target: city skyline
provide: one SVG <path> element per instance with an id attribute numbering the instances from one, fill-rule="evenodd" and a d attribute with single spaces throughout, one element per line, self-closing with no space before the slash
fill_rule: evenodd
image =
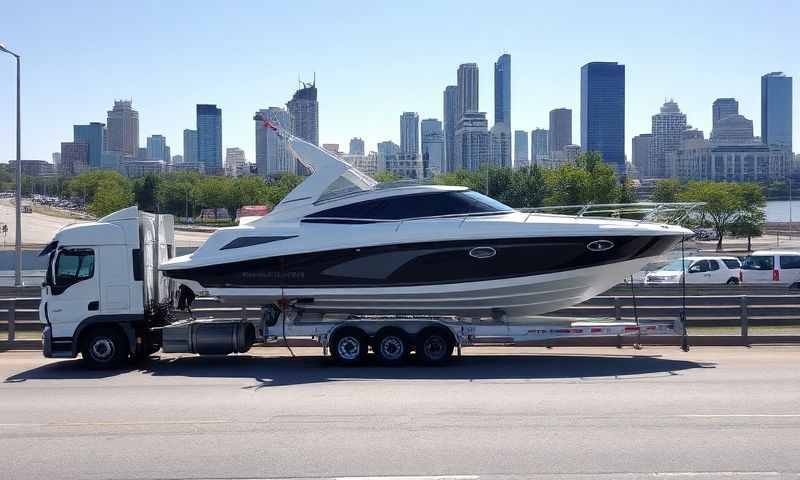
<path id="1" fill-rule="evenodd" d="M 632 137 L 650 130 L 650 118 L 666 98 L 675 98 L 693 126 L 710 133 L 712 120 L 709 105 L 717 98 L 737 98 L 740 113 L 753 120 L 756 133 L 761 132 L 760 98 L 761 76 L 779 70 L 798 81 L 800 73 L 788 29 L 780 27 L 798 6 L 781 4 L 785 16 L 768 18 L 759 3 L 743 2 L 733 9 L 721 9 L 719 2 L 697 6 L 696 15 L 681 17 L 686 39 L 649 37 L 648 47 L 626 41 L 634 35 L 644 35 L 680 10 L 633 5 L 603 10 L 573 6 L 538 8 L 522 6 L 522 12 L 548 19 L 532 37 L 519 42 L 512 32 L 521 25 L 517 19 L 507 19 L 510 33 L 499 33 L 502 17 L 493 13 L 474 17 L 485 26 L 486 34 L 472 38 L 445 24 L 445 33 L 453 35 L 434 57 L 414 59 L 380 36 L 368 48 L 360 44 L 362 36 L 340 31 L 338 40 L 318 53 L 304 48 L 318 39 L 300 39 L 298 48 L 270 50 L 269 66 L 253 60 L 257 49 L 268 47 L 270 39 L 255 37 L 239 24 L 240 38 L 226 38 L 233 23 L 263 20 L 266 10 L 242 7 L 232 8 L 218 24 L 212 24 L 212 7 L 198 5 L 199 23 L 169 32 L 170 22 L 141 23 L 155 11 L 178 13 L 175 6 L 134 8 L 118 5 L 91 9 L 98 19 L 90 25 L 81 19 L 89 6 L 53 7 L 53 19 L 39 17 L 35 8 L 13 4 L 5 19 L 16 18 L 15 23 L 0 21 L 3 42 L 21 52 L 23 81 L 23 158 L 48 160 L 71 135 L 73 126 L 106 121 L 105 113 L 114 99 L 132 99 L 139 114 L 139 145 L 153 134 L 163 134 L 175 154 L 182 154 L 182 130 L 194 127 L 195 104 L 211 103 L 225 111 L 222 148 L 244 148 L 248 159 L 256 158 L 251 112 L 272 105 L 284 106 L 297 86 L 297 77 L 309 78 L 316 72 L 320 106 L 320 142 L 346 145 L 353 136 L 364 138 L 367 152 L 386 139 L 400 143 L 396 117 L 403 111 L 417 111 L 420 117 L 443 119 L 442 94 L 445 86 L 455 84 L 457 65 L 476 62 L 479 72 L 479 103 L 489 119 L 494 118 L 494 63 L 503 52 L 514 56 L 511 103 L 514 114 L 513 129 L 548 128 L 547 113 L 558 106 L 573 109 L 573 143 L 580 137 L 580 66 L 593 61 L 615 61 L 626 66 L 625 153 L 630 162 Z M 13 65 L 0 66 L 0 133 L 0 162 L 13 158 Z M 95 52 L 91 47 L 94 36 L 110 36 L 112 19 L 120 14 L 129 15 L 133 24 L 149 28 L 147 38 L 133 38 Z M 40 30 L 68 36 L 66 25 L 85 25 L 87 34 L 74 38 L 74 47 L 83 54 L 64 59 L 33 34 L 33 21 Z M 365 12 L 371 19 L 407 18 L 412 9 L 395 6 L 368 7 Z M 719 45 L 716 40 L 732 23 L 749 32 L 747 45 Z M 578 38 L 556 46 L 550 37 L 567 23 L 575 24 L 575 14 L 583 28 Z M 165 74 L 152 78 L 137 76 L 137 65 L 150 65 L 154 61 L 164 65 Z M 197 45 L 184 44 L 187 30 L 207 29 L 210 34 Z M 331 8 L 321 3 L 310 18 L 315 27 L 330 31 L 321 18 Z M 303 13 L 291 5 L 275 19 L 287 22 Z M 389 79 L 377 58 L 393 58 L 394 72 Z M 434 5 L 432 19 L 441 18 L 451 5 Z M 600 28 L 604 20 L 626 25 L 619 31 Z M 712 59 L 695 46 L 713 45 L 717 53 Z M 796 120 L 792 132 L 795 146 L 800 136 Z M 187 84 L 182 72 L 191 72 L 196 81 Z M 798 94 L 791 111 L 798 118 Z M 55 104 L 62 113 L 53 116 L 50 110 Z M 714 16 L 718 21 L 705 23 L 704 16 Z M 290 28 L 278 21 L 279 32 Z M 379 28 L 368 22 L 366 31 Z M 152 59 L 153 48 L 162 53 Z M 420 60 L 426 74 L 420 76 Z M 768 49 L 769 57 L 758 54 Z"/>

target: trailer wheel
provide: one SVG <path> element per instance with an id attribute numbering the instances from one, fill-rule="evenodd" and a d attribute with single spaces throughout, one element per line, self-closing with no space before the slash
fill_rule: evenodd
<path id="1" fill-rule="evenodd" d="M 438 327 L 430 327 L 423 330 L 419 333 L 416 345 L 416 354 L 420 361 L 425 365 L 440 365 L 446 363 L 451 357 L 454 347 L 454 341 L 450 332 L 444 328 Z"/>
<path id="2" fill-rule="evenodd" d="M 410 344 L 407 333 L 398 328 L 389 328 L 380 329 L 373 342 L 372 347 L 380 362 L 385 365 L 398 365 L 404 363 L 407 359 L 409 354 Z"/>
<path id="3" fill-rule="evenodd" d="M 344 327 L 334 333 L 329 344 L 331 355 L 335 362 L 344 366 L 352 366 L 364 363 L 367 357 L 369 345 L 367 335 L 360 329 L 353 327 Z"/>
<path id="4" fill-rule="evenodd" d="M 87 367 L 94 369 L 106 369 L 118 367 L 129 357 L 129 348 L 125 335 L 116 328 L 112 327 L 95 327 L 88 331 L 84 336 L 81 347 L 82 358 Z"/>

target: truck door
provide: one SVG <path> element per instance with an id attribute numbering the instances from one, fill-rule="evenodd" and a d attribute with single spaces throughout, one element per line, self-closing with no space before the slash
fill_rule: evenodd
<path id="1" fill-rule="evenodd" d="M 800 281 L 800 255 L 779 255 L 779 265 L 775 268 L 780 271 L 780 282 L 786 284 L 792 285 Z"/>
<path id="2" fill-rule="evenodd" d="M 774 259 L 773 255 L 753 255 L 746 258 L 742 266 L 743 276 L 743 280 L 745 284 L 756 283 L 771 283 L 775 277 L 774 264 Z"/>
<path id="3" fill-rule="evenodd" d="M 52 278 L 48 279 L 50 294 L 47 298 L 47 314 L 51 323 L 54 337 L 71 336 L 81 321 L 90 316 L 99 313 L 100 303 L 99 273 L 95 264 L 95 253 L 93 249 L 87 248 L 63 248 L 58 251 L 52 267 Z"/>

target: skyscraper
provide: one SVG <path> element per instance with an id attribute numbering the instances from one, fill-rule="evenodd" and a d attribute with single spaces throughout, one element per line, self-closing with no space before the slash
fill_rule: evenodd
<path id="1" fill-rule="evenodd" d="M 550 111 L 549 116 L 549 122 L 548 153 L 551 154 L 554 152 L 563 150 L 565 146 L 572 144 L 572 110 L 565 108 L 558 108 Z"/>
<path id="2" fill-rule="evenodd" d="M 514 167 L 519 168 L 524 167 L 529 165 L 528 133 L 523 130 L 516 130 L 514 133 Z"/>
<path id="3" fill-rule="evenodd" d="M 439 174 L 443 172 L 445 157 L 445 148 L 442 124 L 438 119 L 431 118 L 429 119 L 423 119 L 421 123 L 421 148 L 424 173 L 426 177 Z"/>
<path id="4" fill-rule="evenodd" d="M 236 177 L 248 173 L 247 162 L 245 152 L 241 149 L 236 147 L 226 148 L 225 167 L 226 175 Z"/>
<path id="5" fill-rule="evenodd" d="M 467 63 L 459 66 L 457 73 L 457 121 L 459 123 L 465 112 L 477 112 L 479 108 L 479 73 L 477 64 L 473 63 Z"/>
<path id="6" fill-rule="evenodd" d="M 653 135 L 650 132 L 633 137 L 632 142 L 632 163 L 637 171 L 639 178 L 648 178 L 652 177 L 650 170 L 650 152 Z"/>
<path id="7" fill-rule="evenodd" d="M 494 109 L 495 107 L 494 118 L 495 124 L 500 123 L 504 123 L 510 130 L 511 124 L 511 58 L 509 54 L 502 54 L 494 65 Z"/>
<path id="8" fill-rule="evenodd" d="M 254 117 L 255 123 L 256 155 L 256 162 L 258 174 L 263 177 L 269 177 L 284 173 L 297 173 L 297 165 L 284 140 L 280 138 L 274 130 L 263 125 L 265 119 L 271 123 L 278 124 L 283 128 L 291 132 L 292 121 L 288 110 L 278 107 L 270 107 L 258 111 Z"/>
<path id="9" fill-rule="evenodd" d="M 60 173 L 65 176 L 69 177 L 78 175 L 88 169 L 88 144 L 76 142 L 61 142 L 61 154 Z"/>
<path id="10" fill-rule="evenodd" d="M 549 158 L 549 149 L 548 144 L 549 130 L 538 128 L 531 132 L 531 164 L 543 165 Z"/>
<path id="11" fill-rule="evenodd" d="M 349 145 L 349 149 L 348 153 L 351 155 L 364 155 L 365 147 L 363 139 L 357 137 L 350 139 Z"/>
<path id="12" fill-rule="evenodd" d="M 96 169 L 101 168 L 103 148 L 105 141 L 104 137 L 105 125 L 99 122 L 92 122 L 87 125 L 73 125 L 73 141 L 76 143 L 85 143 L 88 147 L 88 168 Z"/>
<path id="13" fill-rule="evenodd" d="M 402 153 L 419 153 L 419 115 L 415 112 L 404 112 L 400 117 L 400 147 Z"/>
<path id="14" fill-rule="evenodd" d="M 196 164 L 198 161 L 198 130 L 184 129 L 183 134 L 183 163 L 192 164 Z"/>
<path id="15" fill-rule="evenodd" d="M 681 112 L 677 103 L 671 100 L 664 103 L 659 112 L 652 116 L 651 137 L 650 149 L 647 172 L 649 176 L 660 178 L 670 177 L 671 170 L 666 164 L 667 154 L 680 148 L 682 140 L 682 134 L 687 128 L 687 116 Z"/>
<path id="16" fill-rule="evenodd" d="M 290 116 L 292 134 L 315 145 L 319 145 L 319 107 L 317 99 L 317 90 L 314 83 L 302 83 L 302 87 L 295 92 L 291 100 L 287 102 L 287 106 Z"/>
<path id="17" fill-rule="evenodd" d="M 443 96 L 443 111 L 445 147 L 445 152 L 446 160 L 442 171 L 449 172 L 456 170 L 455 147 L 454 143 L 455 137 L 455 132 L 458 121 L 458 87 L 452 85 L 445 88 Z"/>
<path id="18" fill-rule="evenodd" d="M 510 129 L 503 123 L 497 123 L 490 129 L 490 163 L 495 166 L 508 167 L 512 167 L 511 155 L 512 141 Z"/>
<path id="19" fill-rule="evenodd" d="M 772 72 L 761 76 L 761 139 L 764 144 L 784 148 L 792 152 L 792 77 L 787 77 L 781 72 Z"/>
<path id="20" fill-rule="evenodd" d="M 739 106 L 738 101 L 734 98 L 717 98 L 712 105 L 712 129 L 716 127 L 718 121 L 727 116 L 731 115 L 735 115 L 739 113 Z"/>
<path id="21" fill-rule="evenodd" d="M 488 125 L 485 112 L 479 112 L 467 111 L 462 116 L 455 134 L 455 144 L 456 158 L 460 160 L 459 168 L 472 171 L 477 170 L 482 166 L 488 164 L 490 153 L 490 138 L 488 130 Z"/>
<path id="22" fill-rule="evenodd" d="M 599 152 L 606 163 L 614 167 L 619 174 L 625 173 L 625 66 L 616 62 L 589 62 L 581 68 L 581 146 L 583 150 Z"/>
<path id="23" fill-rule="evenodd" d="M 139 145 L 139 115 L 137 111 L 132 108 L 132 101 L 128 100 L 115 100 L 114 105 L 112 110 L 107 112 L 107 132 L 108 136 L 107 147 L 109 151 L 121 152 L 125 156 L 133 158 L 137 156 Z"/>
<path id="24" fill-rule="evenodd" d="M 196 107 L 198 147 L 198 161 L 203 167 L 207 173 L 218 175 L 223 173 L 222 152 L 222 143 L 221 110 L 216 105 L 204 104 L 198 104 Z"/>
<path id="25" fill-rule="evenodd" d="M 378 155 L 383 156 L 395 155 L 400 153 L 400 147 L 392 141 L 386 141 L 377 143 Z"/>
<path id="26" fill-rule="evenodd" d="M 170 159 L 166 157 L 167 146 L 165 137 L 162 135 L 154 135 L 147 137 L 146 143 L 147 153 L 147 159 L 154 161 L 169 161 Z"/>

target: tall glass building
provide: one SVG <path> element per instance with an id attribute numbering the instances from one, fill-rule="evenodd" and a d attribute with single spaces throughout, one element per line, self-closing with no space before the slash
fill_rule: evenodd
<path id="1" fill-rule="evenodd" d="M 196 110 L 198 157 L 198 161 L 203 167 L 207 173 L 216 174 L 222 174 L 223 165 L 222 160 L 222 141 L 221 118 L 221 110 L 216 105 L 198 104 Z"/>
<path id="2" fill-rule="evenodd" d="M 583 150 L 599 152 L 606 163 L 612 166 L 622 175 L 625 171 L 625 66 L 616 62 L 589 62 L 581 68 L 581 146 Z"/>
<path id="3" fill-rule="evenodd" d="M 104 137 L 105 131 L 105 124 L 98 122 L 92 122 L 87 125 L 74 125 L 73 129 L 74 143 L 85 143 L 88 147 L 88 159 L 87 157 L 88 168 L 101 168 L 102 164 L 102 157 L 105 141 Z"/>
<path id="4" fill-rule="evenodd" d="M 762 142 L 767 145 L 785 147 L 788 151 L 792 151 L 792 77 L 787 77 L 781 72 L 773 72 L 761 76 L 761 134 Z"/>
<path id="5" fill-rule="evenodd" d="M 511 72 L 511 58 L 509 54 L 505 54 L 500 56 L 494 66 L 494 102 L 495 106 L 494 117 L 495 124 L 500 123 L 504 123 L 510 130 L 511 122 L 511 97 L 510 99 L 511 82 L 510 78 Z"/>

